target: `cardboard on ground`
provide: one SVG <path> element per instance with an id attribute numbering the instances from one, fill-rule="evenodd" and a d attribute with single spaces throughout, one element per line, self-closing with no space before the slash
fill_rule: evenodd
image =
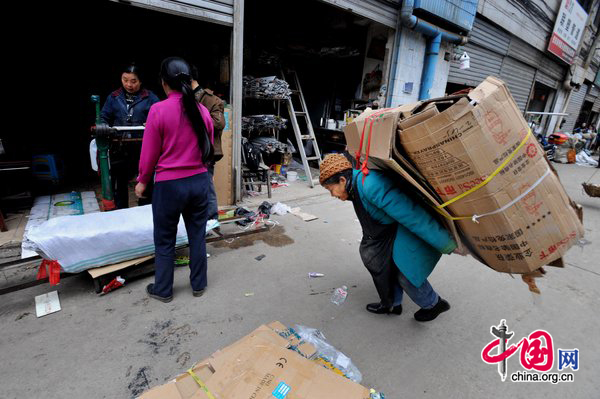
<path id="1" fill-rule="evenodd" d="M 202 388 L 188 373 L 182 374 L 171 381 L 142 394 L 141 399 L 209 399 L 208 390 L 215 398 L 240 399 L 252 398 L 257 399 L 277 398 L 312 399 L 338 398 L 353 399 L 368 399 L 370 395 L 368 389 L 341 376 L 306 358 L 315 354 L 316 350 L 312 345 L 305 343 L 299 345 L 298 337 L 289 329 L 279 322 L 274 322 L 262 326 L 235 343 L 214 353 L 210 358 L 198 363 L 192 368 L 206 389 Z"/>

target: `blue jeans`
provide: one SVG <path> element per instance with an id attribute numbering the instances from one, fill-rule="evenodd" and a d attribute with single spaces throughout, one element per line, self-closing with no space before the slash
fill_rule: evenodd
<path id="1" fill-rule="evenodd" d="M 218 220 L 218 206 L 216 193 L 213 180 L 214 176 L 214 170 L 215 166 L 213 165 L 208 167 L 208 173 L 210 177 L 209 199 L 208 210 L 208 215 L 207 220 Z"/>
<path id="2" fill-rule="evenodd" d="M 193 290 L 198 291 L 204 289 L 207 284 L 207 263 L 205 233 L 206 227 L 209 184 L 209 176 L 207 172 L 181 179 L 156 182 L 154 187 L 152 204 L 154 228 L 155 260 L 155 284 L 153 290 L 154 294 L 163 297 L 170 297 L 173 293 L 174 264 L 177 227 L 181 216 L 183 216 L 188 237 L 190 258 L 190 281 Z"/>
<path id="3" fill-rule="evenodd" d="M 419 306 L 424 309 L 428 309 L 432 308 L 437 304 L 439 297 L 427 280 L 419 287 L 415 287 L 398 269 L 398 284 L 396 287 L 394 306 L 399 306 L 402 302 L 403 296 L 403 292 L 406 292 L 409 297 Z"/>

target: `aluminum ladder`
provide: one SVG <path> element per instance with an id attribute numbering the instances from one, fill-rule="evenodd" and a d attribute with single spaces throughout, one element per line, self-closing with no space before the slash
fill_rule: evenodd
<path id="1" fill-rule="evenodd" d="M 309 186 L 314 189 L 315 184 L 319 184 L 319 180 L 312 177 L 309 161 L 318 161 L 320 166 L 321 160 L 321 155 L 309 115 L 307 109 L 306 104 L 296 71 L 292 70 L 287 70 L 287 75 L 285 70 L 281 69 L 282 77 L 290 86 L 291 93 L 290 98 L 286 100 L 289 115 L 295 135 L 298 148 L 306 175 Z M 306 143 L 312 143 L 314 155 L 307 157 L 305 147 Z M 298 118 L 304 118 L 306 125 L 306 133 L 303 133 L 298 122 Z M 300 110 L 296 111 L 293 100 L 296 95 L 299 98 Z M 292 79 L 287 80 L 288 77 Z"/>

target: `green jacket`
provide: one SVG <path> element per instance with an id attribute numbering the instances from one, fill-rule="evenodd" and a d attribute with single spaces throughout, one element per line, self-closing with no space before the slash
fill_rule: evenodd
<path id="1" fill-rule="evenodd" d="M 393 258 L 396 265 L 408 280 L 418 288 L 422 285 L 434 268 L 442 254 L 448 254 L 458 247 L 447 230 L 428 213 L 423 207 L 401 191 L 393 181 L 378 171 L 372 169 L 363 181 L 363 175 L 360 170 L 355 170 L 353 175 L 357 182 L 358 195 L 363 205 L 367 211 L 374 219 L 383 224 L 397 223 L 397 227 L 393 250 Z"/>

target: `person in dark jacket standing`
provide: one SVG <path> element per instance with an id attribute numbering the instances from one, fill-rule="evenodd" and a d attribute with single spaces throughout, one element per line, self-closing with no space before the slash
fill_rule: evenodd
<path id="1" fill-rule="evenodd" d="M 140 79 L 140 69 L 134 63 L 123 68 L 121 75 L 122 86 L 109 95 L 101 111 L 101 121 L 110 126 L 140 126 L 145 124 L 151 106 L 159 101 L 158 97 L 152 92 L 142 87 L 142 83 Z M 129 204 L 129 194 L 128 185 L 135 172 L 140 153 L 140 147 L 138 143 L 112 142 L 110 150 L 110 159 L 111 177 L 115 201 L 117 208 L 127 208 Z M 151 203 L 151 197 L 139 198 L 138 205 L 145 205 Z"/>
<path id="2" fill-rule="evenodd" d="M 167 99 L 151 106 L 143 139 L 139 170 L 138 183 L 135 188 L 136 195 L 141 198 L 147 189 L 149 181 L 155 180 L 152 207 L 154 228 L 155 260 L 155 282 L 147 286 L 146 291 L 149 296 L 167 303 L 173 299 L 173 287 L 175 248 L 178 224 L 181 216 L 183 216 L 189 244 L 190 258 L 190 280 L 194 296 L 202 296 L 207 285 L 206 227 L 207 217 L 208 195 L 210 183 L 206 165 L 213 160 L 213 122 L 207 109 L 202 105 L 197 103 L 191 85 L 191 71 L 189 65 L 183 59 L 172 57 L 164 60 L 161 65 L 160 75 Z"/>
<path id="3" fill-rule="evenodd" d="M 440 297 L 427 280 L 442 254 L 449 254 L 456 250 L 457 245 L 446 229 L 441 225 L 421 206 L 409 197 L 381 172 L 374 170 L 365 175 L 361 170 L 354 170 L 349 160 L 343 154 L 333 154 L 326 157 L 320 165 L 320 182 L 323 187 L 330 191 L 331 195 L 343 201 L 348 200 L 352 202 L 363 232 L 359 250 L 362 260 L 372 277 L 380 298 L 380 302 L 366 305 L 367 311 L 378 314 L 394 314 L 398 315 L 402 313 L 402 299 L 404 291 L 421 309 L 413 315 L 417 321 L 424 322 L 433 320 L 440 314 L 450 309 L 449 303 Z"/>
<path id="4" fill-rule="evenodd" d="M 214 172 L 216 162 L 223 158 L 223 154 L 221 144 L 221 138 L 223 130 L 225 127 L 224 106 L 224 102 L 209 89 L 201 87 L 198 82 L 198 71 L 196 67 L 192 65 L 192 87 L 194 91 L 197 102 L 206 107 L 210 113 L 214 126 L 214 158 L 212 163 L 207 166 L 210 177 L 211 183 L 209 198 L 208 220 L 218 220 L 218 206 L 216 193 L 214 185 Z"/>

